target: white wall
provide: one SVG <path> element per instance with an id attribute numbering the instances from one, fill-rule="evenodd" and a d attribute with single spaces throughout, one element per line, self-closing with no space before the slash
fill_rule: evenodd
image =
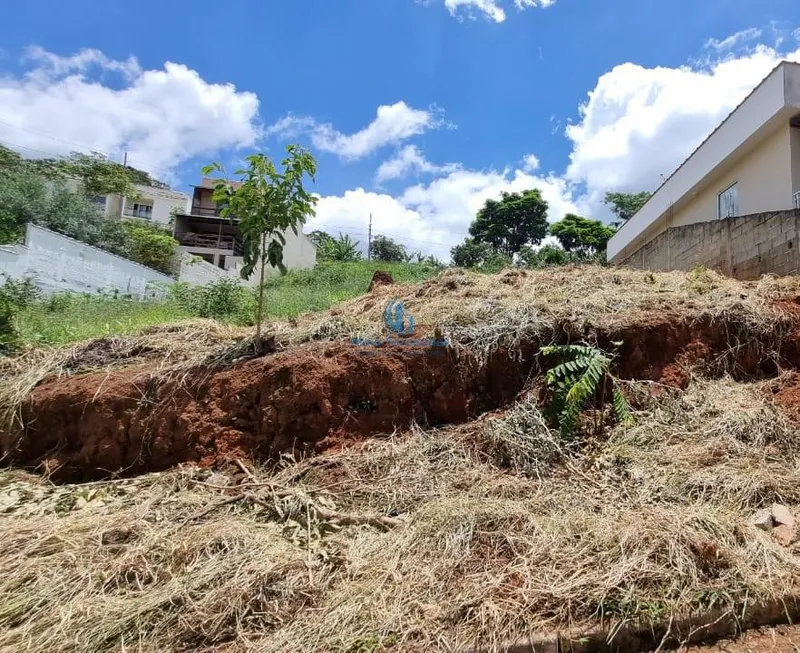
<path id="1" fill-rule="evenodd" d="M 99 291 L 117 291 L 137 297 L 143 298 L 160 294 L 159 289 L 151 284 L 166 284 L 175 283 L 173 278 L 146 267 L 46 229 L 29 224 L 27 228 L 25 245 L 0 246 L 0 273 L 4 273 L 15 279 L 32 277 L 40 288 L 47 293 L 66 291 L 95 293 Z"/>
<path id="2" fill-rule="evenodd" d="M 152 222 L 164 225 L 168 225 L 172 216 L 173 212 L 187 213 L 190 206 L 190 196 L 170 190 L 164 190 L 146 186 L 136 186 L 137 196 L 132 198 L 116 196 L 109 196 L 106 209 L 107 215 L 119 216 L 121 212 L 123 218 L 132 217 L 124 214 L 133 208 L 134 203 L 150 204 L 153 208 L 151 218 Z"/>

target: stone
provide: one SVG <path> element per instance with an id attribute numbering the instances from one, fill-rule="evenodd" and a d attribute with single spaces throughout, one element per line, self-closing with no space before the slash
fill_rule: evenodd
<path id="1" fill-rule="evenodd" d="M 761 509 L 753 518 L 752 521 L 753 525 L 762 530 L 769 531 L 774 527 L 774 523 L 771 509 Z"/>
<path id="2" fill-rule="evenodd" d="M 782 546 L 787 547 L 794 541 L 794 534 L 793 529 L 783 524 L 782 524 L 775 527 L 772 531 L 772 535 L 777 542 Z"/>
<path id="3" fill-rule="evenodd" d="M 775 503 L 771 509 L 771 514 L 774 521 L 777 525 L 786 525 L 790 530 L 794 530 L 795 521 L 790 509 L 784 505 Z"/>

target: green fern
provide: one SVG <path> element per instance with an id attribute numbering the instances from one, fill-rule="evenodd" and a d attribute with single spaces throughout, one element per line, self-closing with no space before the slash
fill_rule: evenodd
<path id="1" fill-rule="evenodd" d="M 586 345 L 558 345 L 542 347 L 540 353 L 545 356 L 558 358 L 561 362 L 548 370 L 546 374 L 546 382 L 552 393 L 549 409 L 551 414 L 558 422 L 563 437 L 570 437 L 576 429 L 581 412 L 588 402 L 600 392 L 605 393 L 606 383 L 612 382 L 612 412 L 616 420 L 623 423 L 630 423 L 633 418 L 631 409 L 615 378 L 611 375 L 610 370 L 613 357 L 594 347 Z"/>

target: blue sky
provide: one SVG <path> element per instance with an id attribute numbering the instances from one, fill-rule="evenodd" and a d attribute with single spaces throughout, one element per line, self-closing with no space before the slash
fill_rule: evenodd
<path id="1" fill-rule="evenodd" d="M 316 191 L 322 196 L 315 225 L 361 237 L 371 211 L 377 231 L 404 237 L 407 246 L 446 258 L 450 247 L 462 239 L 477 207 L 501 191 L 540 187 L 550 202 L 553 221 L 569 210 L 607 220 L 601 197 L 607 189 L 652 190 L 781 58 L 800 59 L 800 4 L 793 0 L 704 0 L 592 2 L 585 0 L 261 0 L 221 2 L 135 2 L 42 0 L 5 6 L 5 25 L 15 25 L 0 38 L 0 140 L 31 156 L 92 149 L 117 157 L 128 150 L 131 162 L 163 176 L 183 191 L 198 179 L 200 165 L 215 159 L 233 167 L 243 155 L 262 148 L 278 156 L 284 143 L 295 140 L 310 146 L 320 159 Z"/>

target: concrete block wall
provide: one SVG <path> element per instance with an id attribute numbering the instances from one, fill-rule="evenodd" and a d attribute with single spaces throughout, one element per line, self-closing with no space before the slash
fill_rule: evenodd
<path id="1" fill-rule="evenodd" d="M 163 294 L 164 285 L 174 283 L 173 278 L 144 266 L 73 239 L 28 223 L 24 245 L 0 245 L 0 271 L 14 279 L 33 278 L 37 285 L 46 293 L 65 291 L 95 293 L 99 291 L 114 291 L 140 298 L 154 297 Z"/>
<path id="2" fill-rule="evenodd" d="M 800 210 L 792 210 L 758 214 L 692 224 L 668 229 L 620 263 L 625 266 L 656 271 L 688 270 L 701 265 L 739 279 L 756 279 L 765 274 L 786 275 L 800 273 Z"/>

